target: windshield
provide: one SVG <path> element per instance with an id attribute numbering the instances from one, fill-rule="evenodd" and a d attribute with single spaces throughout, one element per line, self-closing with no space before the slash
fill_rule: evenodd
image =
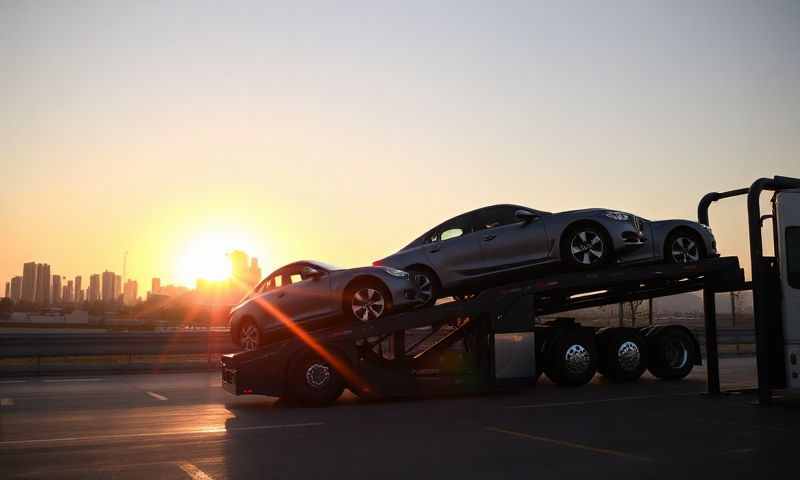
<path id="1" fill-rule="evenodd" d="M 316 261 L 312 261 L 307 263 L 317 266 L 321 268 L 322 269 L 329 271 L 333 271 L 342 270 L 343 268 L 324 262 Z"/>

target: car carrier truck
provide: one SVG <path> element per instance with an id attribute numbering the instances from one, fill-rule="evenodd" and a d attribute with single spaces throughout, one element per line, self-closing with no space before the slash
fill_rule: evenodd
<path id="1" fill-rule="evenodd" d="M 303 404 L 322 405 L 334 402 L 346 387 L 361 397 L 422 397 L 445 394 L 486 392 L 532 384 L 543 373 L 558 385 L 577 386 L 589 383 L 597 372 L 616 382 L 635 381 L 647 370 L 662 380 L 682 379 L 702 361 L 701 348 L 691 331 L 681 325 L 597 328 L 584 326 L 566 317 L 542 322 L 543 316 L 584 308 L 703 290 L 709 392 L 719 393 L 714 295 L 721 292 L 753 289 L 758 348 L 760 400 L 769 403 L 771 388 L 800 388 L 800 213 L 800 179 L 779 177 L 758 180 L 749 188 L 705 195 L 698 206 L 699 222 L 708 225 L 708 208 L 715 200 L 748 193 L 749 220 L 753 282 L 746 282 L 738 257 L 709 258 L 693 264 L 614 266 L 595 271 L 554 274 L 488 289 L 474 297 L 399 314 L 366 324 L 347 322 L 309 332 L 287 323 L 288 335 L 257 350 L 223 355 L 220 364 L 223 388 L 234 395 L 259 394 L 279 397 Z M 763 257 L 761 227 L 768 218 L 772 220 L 776 256 Z M 758 197 L 762 190 L 774 190 L 772 215 L 761 217 Z"/>

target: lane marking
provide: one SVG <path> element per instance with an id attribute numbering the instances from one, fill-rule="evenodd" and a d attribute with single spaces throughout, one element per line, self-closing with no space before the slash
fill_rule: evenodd
<path id="1" fill-rule="evenodd" d="M 0 380 L 0 384 L 12 384 L 25 383 L 28 381 L 26 380 Z"/>
<path id="2" fill-rule="evenodd" d="M 151 397 L 155 399 L 161 401 L 165 401 L 169 399 L 167 397 L 151 391 L 147 391 L 146 394 Z"/>
<path id="3" fill-rule="evenodd" d="M 618 397 L 581 401 L 532 404 L 514 405 L 506 406 L 506 408 L 511 409 L 544 408 L 564 406 L 575 406 L 622 401 L 653 399 L 665 398 L 681 396 L 693 396 L 702 394 L 703 392 L 699 391 L 697 392 L 689 392 L 673 394 L 655 395 L 630 396 L 624 397 Z"/>
<path id="4" fill-rule="evenodd" d="M 111 463 L 95 463 L 80 467 L 66 467 L 60 466 L 46 467 L 43 469 L 27 471 L 25 473 L 30 477 L 52 476 L 57 473 L 69 473 L 76 472 L 85 473 L 87 468 L 93 471 L 106 472 L 117 472 L 125 470 L 147 467 L 171 465 L 175 465 L 177 463 L 174 461 L 161 461 L 117 464 Z M 218 456 L 216 457 L 210 457 L 195 459 L 196 463 L 219 465 L 224 463 L 224 457 Z"/>
<path id="5" fill-rule="evenodd" d="M 325 425 L 321 422 L 309 422 L 305 423 L 269 425 L 254 426 L 233 428 L 227 429 L 223 427 L 215 427 L 203 429 L 182 430 L 163 432 L 134 433 L 128 434 L 117 434 L 77 437 L 70 437 L 39 439 L 4 441 L 0 442 L 0 446 L 26 445 L 31 444 L 56 443 L 101 440 L 110 440 L 127 439 L 151 437 L 172 436 L 202 434 L 227 433 L 242 431 L 281 429 L 308 427 Z"/>
<path id="6" fill-rule="evenodd" d="M 14 400 L 10 398 L 4 398 L 0 399 L 0 406 L 5 407 L 10 407 L 14 405 Z"/>
<path id="7" fill-rule="evenodd" d="M 90 382 L 103 381 L 103 378 L 67 378 L 65 379 L 44 379 L 43 382 L 46 383 L 56 383 L 77 382 Z"/>
<path id="8" fill-rule="evenodd" d="M 520 438 L 542 442 L 560 446 L 572 448 L 587 451 L 594 453 L 608 455 L 642 461 L 650 462 L 654 460 L 649 458 L 609 449 L 593 447 L 577 443 L 554 439 L 545 437 L 530 435 L 525 433 L 501 429 L 494 427 L 486 427 L 486 430 L 501 433 Z"/>
<path id="9" fill-rule="evenodd" d="M 213 478 L 191 463 L 187 462 L 177 462 L 177 466 L 182 470 L 193 480 L 213 480 Z"/>

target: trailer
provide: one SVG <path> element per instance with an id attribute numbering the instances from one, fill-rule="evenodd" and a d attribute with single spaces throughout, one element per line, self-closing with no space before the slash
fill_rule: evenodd
<path id="1" fill-rule="evenodd" d="M 259 394 L 279 397 L 302 404 L 323 405 L 334 402 L 346 388 L 364 398 L 412 397 L 485 392 L 517 388 L 535 383 L 542 373 L 558 385 L 577 386 L 587 383 L 599 372 L 613 382 L 636 381 L 647 369 L 658 378 L 669 380 L 684 378 L 702 359 L 700 346 L 691 331 L 680 325 L 598 328 L 584 326 L 567 317 L 541 322 L 541 317 L 583 308 L 666 296 L 703 290 L 708 366 L 709 393 L 719 393 L 714 294 L 751 288 L 758 306 L 774 285 L 754 269 L 754 282 L 746 282 L 737 257 L 714 257 L 692 264 L 647 264 L 635 266 L 611 266 L 595 271 L 558 273 L 489 289 L 473 297 L 399 314 L 368 324 L 343 323 L 315 331 L 305 331 L 295 325 L 285 325 L 292 335 L 257 350 L 223 355 L 220 364 L 223 389 L 235 395 Z M 759 333 L 759 355 L 775 357 L 772 370 L 797 364 L 800 352 L 793 342 L 791 355 L 783 356 L 783 347 L 777 357 L 760 351 L 784 341 Z M 797 221 L 796 213 L 800 194 L 784 199 L 779 224 Z M 708 224 L 707 207 L 725 194 L 713 193 L 703 198 L 698 209 L 701 223 Z M 783 256 L 798 248 L 795 230 L 788 230 L 792 244 L 782 243 Z M 783 178 L 774 190 L 799 187 L 800 180 Z M 791 304 L 790 318 L 779 325 L 793 324 L 797 317 L 796 304 Z M 765 323 L 774 326 L 776 321 L 760 321 L 756 310 L 756 328 Z M 790 276 L 796 282 L 796 265 L 792 263 Z M 775 281 L 779 270 L 773 267 Z"/>

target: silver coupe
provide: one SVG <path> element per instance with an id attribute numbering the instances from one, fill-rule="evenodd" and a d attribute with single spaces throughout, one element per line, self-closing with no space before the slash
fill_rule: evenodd
<path id="1" fill-rule="evenodd" d="M 465 295 L 528 275 L 566 268 L 574 270 L 597 268 L 610 263 L 670 262 L 675 263 L 691 263 L 716 254 L 716 243 L 710 228 L 688 220 L 650 221 L 626 212 L 598 208 L 551 213 L 517 205 L 494 205 L 461 214 L 427 231 L 397 253 L 377 261 L 373 265 L 389 266 L 411 272 L 417 282 L 423 306 L 433 304 L 439 297 Z"/>

